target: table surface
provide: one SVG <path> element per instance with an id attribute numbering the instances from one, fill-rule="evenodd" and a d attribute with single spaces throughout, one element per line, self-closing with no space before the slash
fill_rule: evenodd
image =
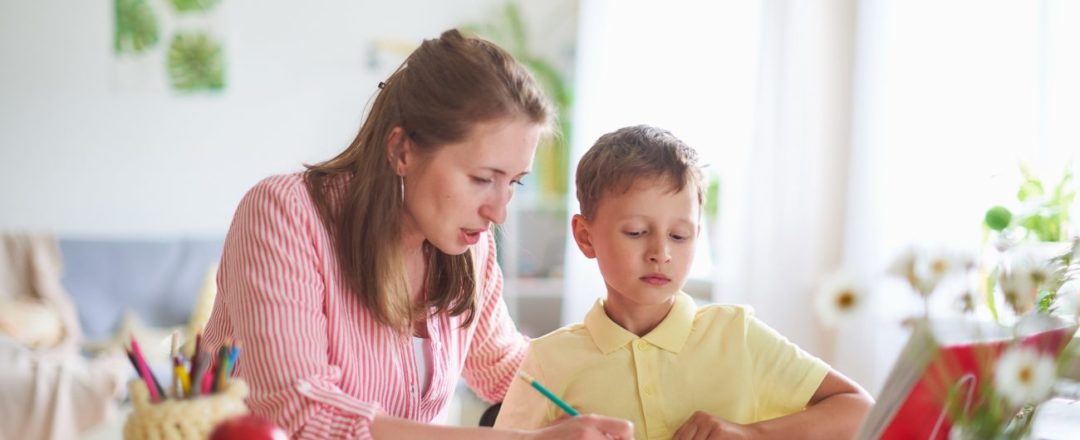
<path id="1" fill-rule="evenodd" d="M 1055 388 L 1055 397 L 1040 405 L 1033 426 L 1031 440 L 1075 440 L 1080 439 L 1080 382 L 1059 382 Z M 111 420 L 81 436 L 81 440 L 106 440 L 121 439 L 123 421 L 130 409 L 127 405 L 123 405 Z"/>

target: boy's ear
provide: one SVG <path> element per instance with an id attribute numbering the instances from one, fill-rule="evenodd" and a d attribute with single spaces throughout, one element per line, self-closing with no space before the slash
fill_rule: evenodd
<path id="1" fill-rule="evenodd" d="M 576 243 L 579 248 L 586 257 L 591 259 L 597 257 L 591 241 L 591 237 L 588 228 L 587 220 L 580 214 L 575 214 L 572 219 L 572 232 Z"/>
<path id="2" fill-rule="evenodd" d="M 391 167 L 397 175 L 404 176 L 407 168 L 412 161 L 411 157 L 413 153 L 411 142 L 402 127 L 393 127 L 387 137 L 386 147 L 387 153 L 387 157 Z"/>

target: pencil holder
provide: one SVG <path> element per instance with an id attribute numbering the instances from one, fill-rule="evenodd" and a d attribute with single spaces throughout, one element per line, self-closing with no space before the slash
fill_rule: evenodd
<path id="1" fill-rule="evenodd" d="M 128 383 L 133 410 L 127 417 L 124 427 L 124 440 L 205 440 L 217 424 L 224 419 L 249 412 L 244 402 L 249 390 L 244 381 L 236 378 L 228 380 L 222 390 L 214 394 L 186 399 L 167 399 L 155 403 L 151 401 L 145 381 L 133 380 Z"/>

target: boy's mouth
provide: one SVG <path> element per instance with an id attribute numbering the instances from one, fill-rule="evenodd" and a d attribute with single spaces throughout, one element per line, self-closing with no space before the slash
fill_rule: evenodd
<path id="1" fill-rule="evenodd" d="M 669 278 L 662 274 L 658 273 L 655 273 L 640 277 L 640 280 L 651 285 L 660 286 L 665 285 L 671 281 Z"/>

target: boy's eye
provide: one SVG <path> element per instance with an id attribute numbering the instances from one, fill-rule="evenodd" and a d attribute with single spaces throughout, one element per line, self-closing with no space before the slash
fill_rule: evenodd
<path id="1" fill-rule="evenodd" d="M 643 231 L 624 231 L 624 234 L 630 237 L 634 238 L 639 237 L 645 234 L 645 232 Z"/>
<path id="2" fill-rule="evenodd" d="M 670 236 L 673 240 L 678 241 L 682 241 L 686 239 L 687 237 L 683 235 L 675 234 L 671 234 Z"/>

